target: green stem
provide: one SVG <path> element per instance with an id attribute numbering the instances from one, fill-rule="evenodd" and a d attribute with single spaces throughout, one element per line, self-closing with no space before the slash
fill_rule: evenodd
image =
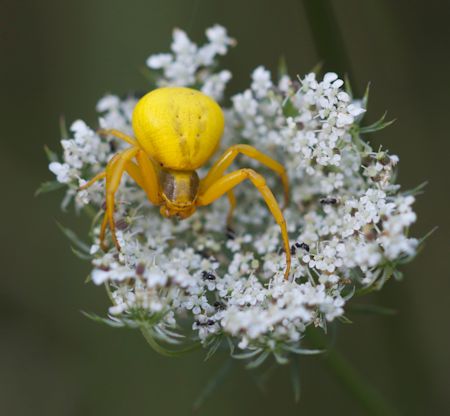
<path id="1" fill-rule="evenodd" d="M 380 393 L 362 377 L 360 373 L 341 355 L 337 352 L 333 350 L 328 353 L 325 359 L 325 362 L 330 370 L 342 384 L 355 398 L 366 411 L 368 414 L 376 416 L 394 416 L 399 414 L 390 403 L 388 403 Z"/>
<path id="2" fill-rule="evenodd" d="M 398 416 L 399 414 L 395 408 L 356 370 L 348 360 L 337 351 L 327 346 L 322 336 L 315 332 L 310 332 L 309 337 L 315 346 L 327 350 L 324 356 L 324 362 L 329 372 L 331 372 L 343 387 L 349 392 L 365 411 L 367 415 L 376 416 Z"/>
<path id="3" fill-rule="evenodd" d="M 301 0 L 311 31 L 316 50 L 319 60 L 323 62 L 324 69 L 334 71 L 341 74 L 347 74 L 348 78 L 356 96 L 359 97 L 354 78 L 350 60 L 345 47 L 345 43 L 335 14 L 330 0 Z"/>
<path id="4" fill-rule="evenodd" d="M 360 96 L 357 90 L 350 60 L 338 22 L 330 0 L 301 0 L 308 20 L 319 59 L 324 61 L 324 67 L 329 70 L 333 70 L 339 73 L 346 73 L 354 91 L 354 96 Z M 365 410 L 367 415 L 380 416 L 393 416 L 399 413 L 384 398 L 340 353 L 330 348 L 324 357 L 324 362 L 329 370 L 343 386 Z M 321 335 L 313 331 L 309 335 L 315 347 L 327 349 L 326 343 Z"/>
<path id="5" fill-rule="evenodd" d="M 216 389 L 222 385 L 229 373 L 232 367 L 233 361 L 231 358 L 227 358 L 216 374 L 213 377 L 207 384 L 195 401 L 193 406 L 193 410 L 197 411 Z"/>

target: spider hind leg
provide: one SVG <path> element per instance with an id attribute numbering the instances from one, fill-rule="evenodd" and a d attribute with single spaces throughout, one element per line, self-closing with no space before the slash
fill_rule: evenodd
<path id="1" fill-rule="evenodd" d="M 288 279 L 291 266 L 291 255 L 286 223 L 281 210 L 271 190 L 266 184 L 265 179 L 258 173 L 251 169 L 240 169 L 221 177 L 201 192 L 197 200 L 197 205 L 202 206 L 210 204 L 226 193 L 229 193 L 232 189 L 248 178 L 261 194 L 277 224 L 279 225 L 282 237 L 286 258 L 286 266 L 284 276 Z"/>

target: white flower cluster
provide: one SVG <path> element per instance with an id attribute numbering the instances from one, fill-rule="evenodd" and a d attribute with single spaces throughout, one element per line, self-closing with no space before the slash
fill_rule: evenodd
<path id="1" fill-rule="evenodd" d="M 228 206 L 224 198 L 210 207 L 200 209 L 187 220 L 176 222 L 163 218 L 131 180 L 123 180 L 117 196 L 116 226 L 122 252 L 112 248 L 106 254 L 99 249 L 97 225 L 89 254 L 93 263 L 92 279 L 94 284 L 107 284 L 113 304 L 109 311 L 114 322 L 133 319 L 138 312 L 141 320 L 159 317 L 152 327 L 162 340 L 189 321 L 192 326 L 191 338 L 198 338 L 206 347 L 226 336 L 239 349 L 283 354 L 299 350 L 304 331 L 310 325 L 325 327 L 327 322 L 343 315 L 346 302 L 360 289 L 378 288 L 395 273 L 398 265 L 415 254 L 418 241 L 408 237 L 408 227 L 417 219 L 412 209 L 413 196 L 399 193 L 399 187 L 393 183 L 393 170 L 399 159 L 380 149 L 377 153 L 361 139 L 359 123 L 366 110 L 343 89 L 344 84 L 335 73 L 326 73 L 322 80 L 312 73 L 298 80 L 283 76 L 275 83 L 266 68 L 258 67 L 253 71 L 250 88 L 232 98 L 232 107 L 226 110 L 226 134 L 222 146 L 244 141 L 274 156 L 287 166 L 291 189 L 291 202 L 285 211 L 293 256 L 291 280 L 284 280 L 285 257 L 282 251 L 279 230 L 255 189 L 246 184 L 237 189 L 238 205 L 235 216 L 235 234 L 226 229 L 225 220 Z M 220 25 L 206 30 L 209 43 L 199 48 L 181 30 L 175 29 L 171 54 L 152 55 L 147 62 L 149 68 L 162 70 L 156 85 L 194 85 L 218 99 L 222 97 L 225 85 L 231 75 L 228 70 L 214 73 L 216 55 L 224 55 L 234 42 Z M 113 140 L 105 141 L 80 121 L 76 121 L 71 128 L 74 138 L 61 141 L 64 151 L 62 163 L 52 162 L 50 168 L 57 180 L 70 186 L 69 195 L 81 183 L 100 171 L 121 145 Z M 121 100 L 113 95 L 99 101 L 100 126 L 131 133 L 130 119 L 135 99 Z M 102 210 L 103 196 L 98 187 L 95 194 L 77 200 L 78 205 L 88 203 Z M 272 173 L 262 170 L 272 188 L 281 188 Z M 262 168 L 242 156 L 235 165 Z"/>
<path id="2" fill-rule="evenodd" d="M 214 72 L 214 68 L 216 64 L 216 57 L 227 53 L 229 47 L 235 45 L 235 40 L 229 37 L 225 28 L 219 25 L 216 25 L 205 30 L 208 41 L 205 45 L 199 47 L 191 41 L 185 32 L 179 29 L 174 29 L 173 34 L 173 41 L 171 47 L 172 53 L 166 53 L 151 55 L 147 60 L 147 66 L 153 70 L 162 70 L 162 76 L 157 79 L 157 86 L 175 86 L 198 87 L 206 94 L 217 100 L 221 100 L 227 83 L 231 78 L 231 72 L 227 70 L 222 70 L 218 72 Z"/>

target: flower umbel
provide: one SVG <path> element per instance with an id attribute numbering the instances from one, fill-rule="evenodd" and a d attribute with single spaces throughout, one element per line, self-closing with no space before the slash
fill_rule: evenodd
<path id="1" fill-rule="evenodd" d="M 398 267 L 416 254 L 418 240 L 408 236 L 408 230 L 417 218 L 412 208 L 414 197 L 401 191 L 394 181 L 398 157 L 382 149 L 375 150 L 360 137 L 364 131 L 361 122 L 365 112 L 364 101 L 354 99 L 344 88 L 344 82 L 334 73 L 326 73 L 323 77 L 310 73 L 295 80 L 284 74 L 278 81 L 261 65 L 253 71 L 249 88 L 231 98 L 231 106 L 225 109 L 226 126 L 221 148 L 244 141 L 273 156 L 287 167 L 291 188 L 291 202 L 284 212 L 291 241 L 292 269 L 290 281 L 283 278 L 285 262 L 278 228 L 253 187 L 236 188 L 235 234 L 226 231 L 227 202 L 224 198 L 212 207 L 199 209 L 191 218 L 177 222 L 162 217 L 134 182 L 125 177 L 118 191 L 116 218 L 117 235 L 122 251 L 112 248 L 104 253 L 99 247 L 99 223 L 95 220 L 90 244 L 83 255 L 92 261 L 92 283 L 105 284 L 112 302 L 107 321 L 114 326 L 141 327 L 152 346 L 160 352 L 164 351 L 159 343 L 181 344 L 182 336 L 213 350 L 226 338 L 231 349 L 255 356 L 273 354 L 282 363 L 289 354 L 304 351 L 302 338 L 307 326 L 326 328 L 327 323 L 344 316 L 346 305 L 354 294 L 380 288 L 392 276 L 399 277 Z M 226 54 L 235 43 L 223 27 L 217 25 L 206 30 L 207 43 L 199 47 L 180 29 L 174 29 L 171 52 L 149 56 L 147 63 L 155 83 L 153 87 L 170 85 L 195 87 L 220 102 L 232 73 L 218 68 L 217 58 Z M 53 160 L 48 167 L 67 188 L 64 207 L 73 199 L 77 209 L 89 206 L 101 212 L 104 200 L 102 184 L 77 193 L 78 186 L 102 170 L 118 149 L 126 145 L 114 139 L 104 139 L 79 119 L 70 126 L 71 137 L 61 141 L 63 154 L 60 160 Z M 123 99 L 109 95 L 101 99 L 97 106 L 100 127 L 132 133 L 130 119 L 137 97 Z M 282 189 L 272 174 L 266 174 L 266 179 L 273 189 Z M 243 157 L 236 164 L 242 168 L 253 164 Z"/>

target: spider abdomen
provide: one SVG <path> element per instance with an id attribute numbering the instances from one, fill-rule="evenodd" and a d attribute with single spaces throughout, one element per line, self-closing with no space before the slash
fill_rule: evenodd
<path id="1" fill-rule="evenodd" d="M 132 124 L 135 135 L 140 145 L 146 153 L 166 168 L 177 170 L 196 170 L 211 158 L 219 143 L 224 129 L 224 117 L 221 109 L 216 102 L 201 92 L 189 88 L 173 87 L 164 87 L 152 91 L 144 96 L 137 104 L 133 112 Z"/>

